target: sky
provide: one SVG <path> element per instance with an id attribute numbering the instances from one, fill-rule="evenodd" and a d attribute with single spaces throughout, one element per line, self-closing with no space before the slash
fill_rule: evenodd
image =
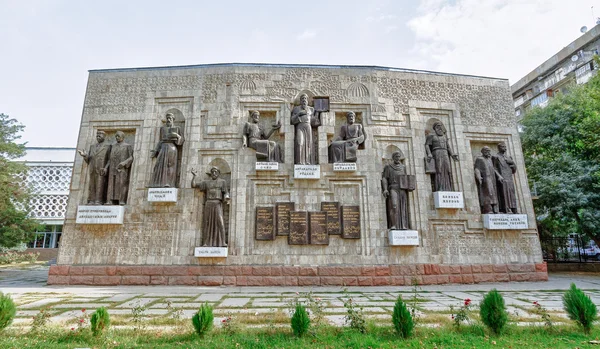
<path id="1" fill-rule="evenodd" d="M 240 1 L 164 0 L 0 0 L 0 113 L 8 114 L 26 126 L 21 138 L 31 146 L 75 147 L 81 118 L 88 73 L 92 69 L 187 65 L 230 62 L 351 65 L 371 65 L 507 78 L 513 84 L 581 35 L 581 26 L 593 27 L 600 14 L 600 0 L 310 0 L 300 1 L 268 0 Z"/>

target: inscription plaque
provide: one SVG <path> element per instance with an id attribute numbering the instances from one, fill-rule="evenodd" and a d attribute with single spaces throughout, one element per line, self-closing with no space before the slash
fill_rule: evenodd
<path id="1" fill-rule="evenodd" d="M 124 206 L 116 205 L 94 206 L 89 206 L 80 205 L 77 210 L 76 223 L 79 224 L 123 224 L 124 212 Z"/>
<path id="2" fill-rule="evenodd" d="M 439 191 L 433 193 L 434 199 L 435 208 L 463 208 L 464 204 L 463 193 L 461 192 L 445 192 Z"/>
<path id="3" fill-rule="evenodd" d="M 280 236 L 289 235 L 290 229 L 290 223 L 289 212 L 295 210 L 295 203 L 291 202 L 282 202 L 280 203 L 276 203 L 276 235 Z"/>
<path id="4" fill-rule="evenodd" d="M 196 247 L 194 250 L 194 255 L 195 257 L 206 258 L 212 258 L 219 257 L 226 258 L 228 253 L 228 251 L 227 247 Z"/>
<path id="5" fill-rule="evenodd" d="M 274 211 L 274 207 L 256 207 L 255 231 L 256 235 L 256 240 L 274 240 L 275 236 L 274 229 L 274 217 L 273 219 Z"/>
<path id="6" fill-rule="evenodd" d="M 492 230 L 517 230 L 528 229 L 528 220 L 527 215 L 519 214 L 483 214 L 484 228 Z"/>
<path id="7" fill-rule="evenodd" d="M 321 202 L 321 211 L 327 212 L 327 229 L 328 235 L 340 235 L 341 233 L 340 212 L 339 207 L 339 202 Z"/>
<path id="8" fill-rule="evenodd" d="M 294 178 L 299 179 L 320 179 L 320 165 L 295 165 L 294 168 Z"/>
<path id="9" fill-rule="evenodd" d="M 355 163 L 334 163 L 333 166 L 333 171 L 336 172 L 353 172 L 357 171 L 357 164 Z"/>
<path id="10" fill-rule="evenodd" d="M 260 171 L 277 171 L 279 168 L 279 163 L 275 162 L 256 162 L 255 165 L 255 170 Z"/>
<path id="11" fill-rule="evenodd" d="M 341 206 L 342 238 L 355 239 L 359 239 L 361 234 L 360 221 L 360 211 L 359 206 Z"/>
<path id="12" fill-rule="evenodd" d="M 149 188 L 148 191 L 147 202 L 177 202 L 177 198 L 178 188 Z"/>
<path id="13" fill-rule="evenodd" d="M 388 232 L 389 244 L 391 246 L 419 246 L 419 235 L 418 231 L 410 230 L 391 230 Z"/>
<path id="14" fill-rule="evenodd" d="M 289 211 L 289 218 L 290 216 L 289 222 L 290 230 L 289 228 L 288 243 L 290 245 L 304 245 L 309 243 L 307 212 L 305 211 Z"/>
<path id="15" fill-rule="evenodd" d="M 327 212 L 321 211 L 319 212 L 309 212 L 310 234 L 310 244 L 319 245 L 329 245 L 329 239 L 327 227 Z"/>

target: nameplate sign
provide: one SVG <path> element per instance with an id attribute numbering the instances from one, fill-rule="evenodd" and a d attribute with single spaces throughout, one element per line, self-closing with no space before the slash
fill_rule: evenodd
<path id="1" fill-rule="evenodd" d="M 204 258 L 226 258 L 228 254 L 228 248 L 226 247 L 195 247 L 194 254 L 195 257 Z"/>
<path id="2" fill-rule="evenodd" d="M 435 208 L 464 208 L 464 201 L 462 192 L 457 192 L 439 191 L 437 192 L 433 192 L 434 198 Z"/>
<path id="3" fill-rule="evenodd" d="M 317 245 L 329 245 L 329 237 L 327 229 L 327 212 L 320 211 L 318 212 L 309 212 L 309 236 L 310 244 Z"/>
<path id="4" fill-rule="evenodd" d="M 278 171 L 279 169 L 279 163 L 277 162 L 256 162 L 255 165 L 255 170 L 258 171 Z"/>
<path id="5" fill-rule="evenodd" d="M 92 206 L 82 205 L 78 207 L 76 219 L 76 224 L 123 224 L 124 210 L 125 210 L 124 206 L 111 205 L 101 206 Z"/>
<path id="6" fill-rule="evenodd" d="M 328 235 L 341 235 L 341 228 L 340 207 L 339 202 L 321 202 L 321 211 L 327 212 L 327 229 Z"/>
<path id="7" fill-rule="evenodd" d="M 295 165 L 294 168 L 294 178 L 299 179 L 320 179 L 320 165 Z"/>
<path id="8" fill-rule="evenodd" d="M 177 202 L 178 188 L 149 188 L 148 191 L 147 202 Z"/>
<path id="9" fill-rule="evenodd" d="M 346 239 L 359 239 L 361 234 L 360 217 L 360 210 L 359 206 L 341 206 L 341 223 L 342 237 Z"/>
<path id="10" fill-rule="evenodd" d="M 256 236 L 256 240 L 274 240 L 275 236 L 274 223 L 274 207 L 256 207 L 255 228 Z"/>
<path id="11" fill-rule="evenodd" d="M 419 235 L 418 231 L 412 230 L 389 230 L 388 234 L 389 242 L 389 246 L 419 246 Z"/>
<path id="12" fill-rule="evenodd" d="M 333 166 L 333 171 L 336 172 L 353 172 L 357 171 L 357 164 L 355 163 L 334 163 Z"/>
<path id="13" fill-rule="evenodd" d="M 309 244 L 308 219 L 306 211 L 290 211 L 289 213 L 290 221 L 290 228 L 288 238 L 288 245 L 304 245 Z"/>
<path id="14" fill-rule="evenodd" d="M 276 205 L 276 215 L 275 219 L 276 229 L 276 235 L 280 236 L 281 235 L 289 235 L 290 229 L 290 216 L 289 212 L 295 210 L 295 202 L 277 202 Z"/>
<path id="15" fill-rule="evenodd" d="M 517 230 L 528 229 L 528 220 L 527 215 L 519 214 L 483 214 L 484 228 L 492 230 Z"/>

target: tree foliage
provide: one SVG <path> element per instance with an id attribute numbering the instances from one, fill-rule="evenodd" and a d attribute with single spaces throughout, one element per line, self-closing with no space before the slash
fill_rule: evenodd
<path id="1" fill-rule="evenodd" d="M 534 204 L 541 227 L 541 233 L 550 233 L 554 235 L 566 234 L 572 232 L 581 232 L 600 243 L 600 76 L 595 76 L 585 85 L 573 87 L 567 94 L 558 95 L 544 108 L 534 108 L 526 114 L 522 122 L 525 129 L 522 137 L 523 147 L 529 180 L 535 185 L 538 197 Z"/>
<path id="2" fill-rule="evenodd" d="M 34 220 L 28 217 L 30 199 L 32 194 L 27 185 L 25 179 L 27 171 L 27 165 L 13 161 L 25 155 L 25 144 L 16 142 L 21 138 L 20 133 L 24 128 L 16 119 L 12 119 L 7 115 L 0 113 L 0 245 L 6 247 L 12 247 L 28 239 L 29 235 L 38 227 L 38 223 Z"/>

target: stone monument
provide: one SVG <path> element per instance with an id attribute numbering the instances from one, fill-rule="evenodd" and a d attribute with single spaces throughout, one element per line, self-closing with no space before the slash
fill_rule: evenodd
<path id="1" fill-rule="evenodd" d="M 71 188 L 57 264 L 50 267 L 48 284 L 237 286 L 410 285 L 415 278 L 421 284 L 467 283 L 546 280 L 547 274 L 539 242 L 508 80 L 384 67 L 256 64 L 221 64 L 137 69 L 91 70 L 89 76 L 77 148 L 82 149 L 74 164 Z M 493 157 L 490 148 L 502 143 Z"/>

